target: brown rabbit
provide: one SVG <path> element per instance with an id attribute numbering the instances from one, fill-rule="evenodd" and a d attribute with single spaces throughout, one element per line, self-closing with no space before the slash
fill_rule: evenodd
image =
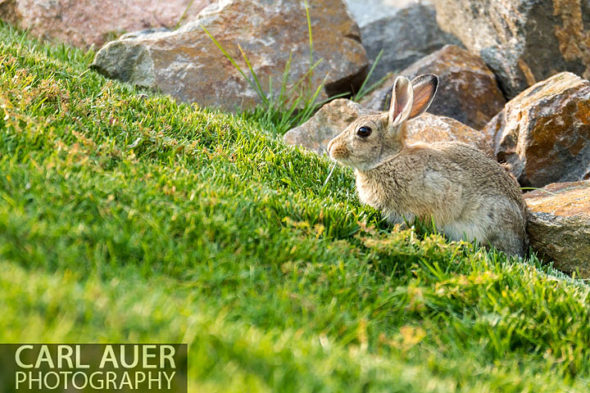
<path id="1" fill-rule="evenodd" d="M 406 145 L 406 121 L 423 113 L 429 106 L 437 90 L 438 78 L 434 75 L 421 75 L 411 82 L 405 77 L 400 76 L 395 80 L 389 112 L 363 116 L 357 119 L 329 143 L 328 151 L 331 158 L 355 169 L 357 189 L 361 202 L 380 210 L 390 223 L 403 223 L 405 219 L 410 222 L 417 218 L 428 222 L 432 219 L 439 230 L 453 240 L 465 239 L 494 247 L 509 254 L 524 256 L 527 248 L 525 227 L 526 207 L 517 183 L 500 165 L 478 150 L 465 144 L 456 142 Z"/>

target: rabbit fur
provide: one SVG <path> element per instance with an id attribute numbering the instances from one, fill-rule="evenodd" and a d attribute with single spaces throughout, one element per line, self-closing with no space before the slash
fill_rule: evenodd
<path id="1" fill-rule="evenodd" d="M 430 74 L 420 76 L 411 81 L 402 76 L 396 78 L 393 88 L 391 106 L 388 112 L 362 116 L 353 122 L 340 134 L 329 142 L 328 151 L 331 158 L 355 169 L 357 191 L 361 202 L 380 210 L 391 224 L 411 222 L 416 218 L 429 222 L 433 220 L 437 229 L 453 240 L 467 240 L 490 246 L 511 255 L 524 256 L 527 250 L 526 227 L 526 208 L 518 184 L 501 165 L 478 150 L 463 143 L 453 142 L 406 145 L 406 121 L 419 115 L 427 110 L 434 97 L 438 84 L 438 77 Z"/>

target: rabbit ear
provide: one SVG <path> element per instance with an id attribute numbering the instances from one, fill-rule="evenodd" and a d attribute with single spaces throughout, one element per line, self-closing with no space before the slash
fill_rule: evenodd
<path id="1" fill-rule="evenodd" d="M 433 74 L 425 74 L 417 77 L 412 80 L 413 91 L 414 95 L 412 108 L 409 117 L 409 119 L 413 118 L 421 114 L 427 110 L 431 104 L 437 91 L 438 83 L 438 77 Z"/>
<path id="2" fill-rule="evenodd" d="M 392 96 L 388 119 L 390 125 L 395 126 L 399 125 L 408 118 L 412 109 L 413 97 L 413 88 L 411 82 L 406 77 L 398 76 L 395 80 L 392 92 Z"/>

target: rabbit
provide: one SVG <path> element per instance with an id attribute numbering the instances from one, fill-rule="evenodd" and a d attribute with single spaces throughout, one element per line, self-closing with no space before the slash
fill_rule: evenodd
<path id="1" fill-rule="evenodd" d="M 403 76 L 397 77 L 393 86 L 391 103 L 389 111 L 361 116 L 329 142 L 327 151 L 331 159 L 355 169 L 356 185 L 360 201 L 379 210 L 391 224 L 402 224 L 406 221 L 411 222 L 416 218 L 429 222 L 433 221 L 437 229 L 452 240 L 469 240 L 502 251 L 507 254 L 524 257 L 528 247 L 526 235 L 526 208 L 518 184 L 501 165 L 475 148 L 459 142 L 447 142 L 428 144 L 406 144 L 406 121 L 418 116 L 427 110 L 435 95 L 438 85 L 438 76 L 426 73 L 411 80 Z"/>

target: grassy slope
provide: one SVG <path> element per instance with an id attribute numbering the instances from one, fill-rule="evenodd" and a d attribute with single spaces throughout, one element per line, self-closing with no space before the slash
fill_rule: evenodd
<path id="1" fill-rule="evenodd" d="M 447 243 L 435 234 L 422 239 L 410 231 L 389 233 L 381 226 L 377 213 L 358 205 L 349 171 L 337 170 L 328 187 L 322 186 L 331 165 L 325 160 L 286 147 L 251 121 L 177 104 L 163 96 L 148 96 L 86 70 L 91 57 L 66 47 L 45 47 L 6 27 L 0 26 L 0 321 L 0 341 L 182 341 L 190 343 L 190 391 L 336 391 L 410 391 L 441 392 L 532 391 L 536 392 L 585 391 L 590 381 L 590 327 L 587 285 L 558 275 L 534 261 L 519 262 L 463 244 Z"/>

